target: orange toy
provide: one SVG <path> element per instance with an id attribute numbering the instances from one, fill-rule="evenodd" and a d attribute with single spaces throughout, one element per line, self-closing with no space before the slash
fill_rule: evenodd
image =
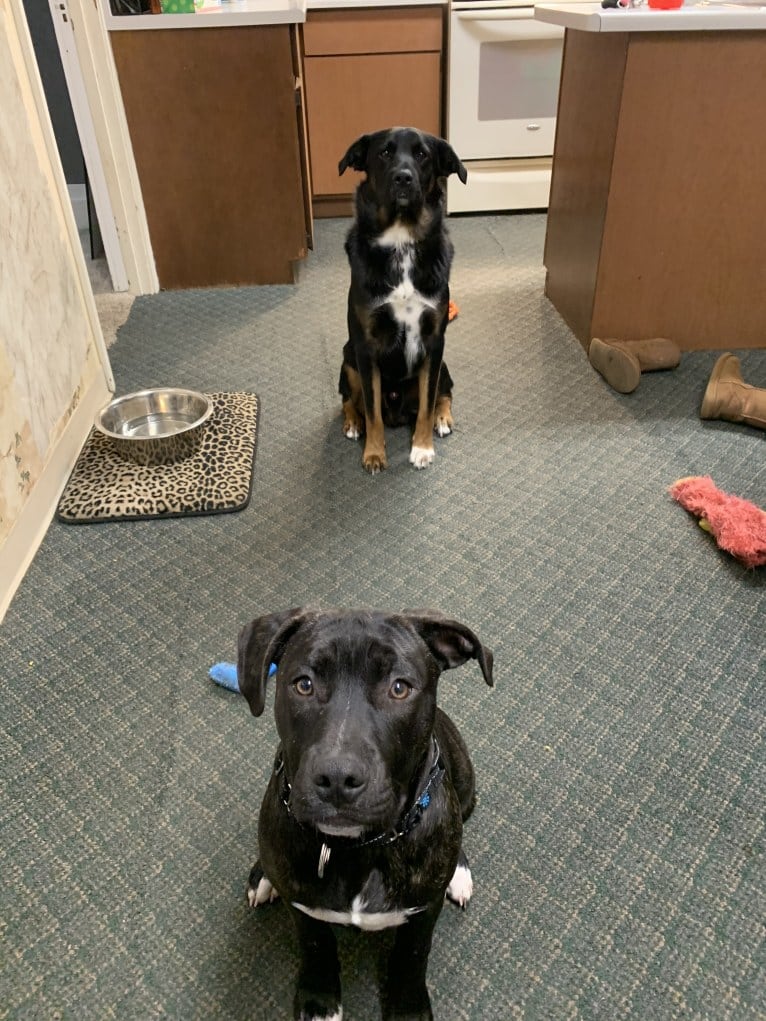
<path id="1" fill-rule="evenodd" d="M 766 512 L 746 500 L 725 493 L 717 488 L 709 476 L 682 478 L 672 485 L 669 491 L 672 497 L 697 518 L 700 527 L 712 534 L 719 547 L 729 553 L 747 567 L 752 568 L 766 564 Z"/>

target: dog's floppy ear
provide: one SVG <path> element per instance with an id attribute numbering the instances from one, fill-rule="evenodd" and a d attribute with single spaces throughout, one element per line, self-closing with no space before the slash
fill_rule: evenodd
<path id="1" fill-rule="evenodd" d="M 485 647 L 471 629 L 457 621 L 449 619 L 431 611 L 409 610 L 402 614 L 414 628 L 428 647 L 432 655 L 442 670 L 453 668 L 465 663 L 469 659 L 477 659 L 487 685 L 493 686 L 493 652 Z"/>
<path id="2" fill-rule="evenodd" d="M 237 677 L 239 689 L 246 698 L 254 716 L 260 716 L 264 711 L 267 680 L 271 663 L 277 664 L 289 639 L 306 620 L 316 615 L 316 611 L 299 608 L 293 608 L 280 613 L 267 615 L 257 618 L 240 630 L 238 641 Z"/>
<path id="3" fill-rule="evenodd" d="M 348 167 L 361 172 L 366 171 L 367 158 L 370 139 L 370 134 L 366 134 L 359 137 L 349 148 L 339 163 L 338 168 L 339 176 L 341 176 Z"/>
<path id="4" fill-rule="evenodd" d="M 455 172 L 464 185 L 467 180 L 467 172 L 463 164 L 450 144 L 444 139 L 433 137 L 432 141 L 434 162 L 436 170 L 436 177 L 446 177 Z"/>

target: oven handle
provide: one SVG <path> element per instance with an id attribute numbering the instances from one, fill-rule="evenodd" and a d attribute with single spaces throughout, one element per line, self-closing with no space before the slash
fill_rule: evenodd
<path id="1" fill-rule="evenodd" d="M 528 13 L 529 9 L 501 10 L 484 9 L 473 11 L 461 10 L 453 11 L 453 16 L 461 21 L 472 22 L 470 21 L 503 22 L 508 23 L 508 35 L 518 40 L 527 39 L 550 39 L 563 37 L 565 31 L 562 27 L 537 21 Z M 527 23 L 522 27 L 519 23 Z"/>

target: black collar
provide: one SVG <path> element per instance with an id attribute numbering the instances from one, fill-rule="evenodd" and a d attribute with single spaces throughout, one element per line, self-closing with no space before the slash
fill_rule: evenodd
<path id="1" fill-rule="evenodd" d="M 364 847 L 377 844 L 386 845 L 394 842 L 407 834 L 415 827 L 430 804 L 432 793 L 441 782 L 445 774 L 445 769 L 441 759 L 440 749 L 436 737 L 432 735 L 432 764 L 424 785 L 411 807 L 406 811 L 392 830 L 386 831 L 371 838 L 357 841 L 339 838 L 339 844 L 348 847 Z M 284 760 L 280 748 L 274 762 L 274 774 L 282 777 L 280 798 L 288 813 L 292 816 L 292 810 L 289 803 L 291 786 L 284 771 Z M 323 846 L 328 848 L 327 853 L 329 858 L 328 838 L 321 831 L 317 834 L 322 838 Z"/>

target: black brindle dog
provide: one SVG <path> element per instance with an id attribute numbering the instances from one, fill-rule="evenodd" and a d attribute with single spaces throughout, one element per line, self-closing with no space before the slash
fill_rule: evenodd
<path id="1" fill-rule="evenodd" d="M 462 847 L 462 827 L 475 803 L 474 773 L 467 749 L 454 723 L 436 704 L 440 672 L 476 658 L 487 683 L 492 684 L 493 655 L 467 626 L 428 612 L 318 611 L 295 609 L 255 620 L 239 634 L 238 681 L 255 717 L 263 714 L 270 664 L 276 664 L 275 718 L 280 743 L 259 816 L 259 860 L 251 872 L 248 896 L 253 907 L 281 896 L 294 920 L 301 957 L 292 1015 L 301 1021 L 339 1021 L 342 1016 L 340 976 L 333 924 L 354 925 L 365 931 L 397 927 L 388 970 L 381 993 L 384 1019 L 432 1020 L 426 973 L 433 931 L 446 896 L 465 908 L 472 892 L 471 874 Z"/>
<path id="2" fill-rule="evenodd" d="M 355 220 L 345 246 L 352 272 L 348 301 L 348 340 L 344 347 L 339 387 L 343 402 L 343 430 L 353 440 L 364 434 L 363 466 L 373 475 L 387 466 L 383 425 L 397 425 L 415 419 L 410 461 L 417 469 L 427 467 L 434 459 L 433 432 L 443 437 L 452 431 L 451 398 L 452 381 L 443 359 L 445 329 L 448 321 L 449 277 L 453 251 L 444 223 L 446 177 L 455 172 L 464 184 L 468 173 L 447 141 L 410 128 L 396 128 L 360 136 L 339 162 L 340 175 L 349 167 L 367 174 L 355 192 Z"/>

